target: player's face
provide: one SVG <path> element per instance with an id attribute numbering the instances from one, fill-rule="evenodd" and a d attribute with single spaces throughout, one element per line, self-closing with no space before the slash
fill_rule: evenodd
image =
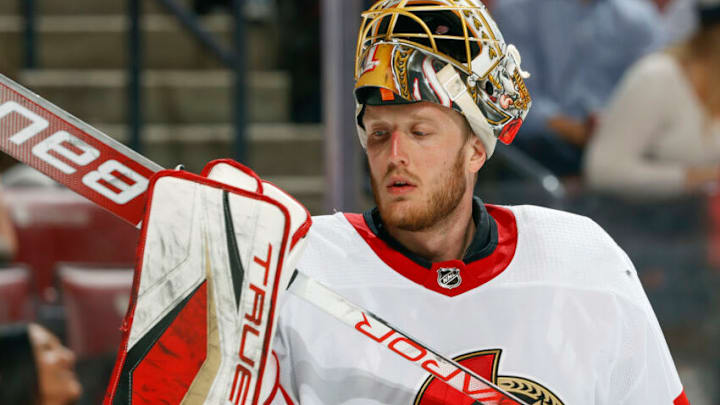
<path id="1" fill-rule="evenodd" d="M 374 196 L 385 225 L 408 231 L 418 231 L 430 228 L 451 214 L 463 198 L 470 198 L 473 176 L 484 162 L 484 150 L 479 150 L 474 136 L 469 136 L 467 124 L 460 113 L 433 103 L 423 102 L 412 104 L 381 106 L 367 106 L 362 120 L 368 135 L 367 150 Z M 478 151 L 482 154 L 480 163 L 478 157 Z"/>
<path id="2" fill-rule="evenodd" d="M 70 404 L 77 400 L 81 394 L 82 389 L 74 372 L 75 356 L 70 350 L 62 345 L 56 337 L 43 327 L 35 324 L 30 324 L 29 331 L 38 372 L 38 383 L 40 404 Z"/>

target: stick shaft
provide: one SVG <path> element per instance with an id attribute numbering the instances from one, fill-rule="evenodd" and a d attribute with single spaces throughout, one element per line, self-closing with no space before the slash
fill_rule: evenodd
<path id="1" fill-rule="evenodd" d="M 38 170 L 136 226 L 140 223 L 144 210 L 149 178 L 162 167 L 16 83 L 0 74 L 0 150 Z"/>
<path id="2" fill-rule="evenodd" d="M 392 351 L 441 380 L 459 392 L 483 405 L 525 405 L 525 403 L 463 366 L 441 354 L 368 311 L 353 303 L 297 270 L 291 285 L 289 291 L 310 303 L 366 336 L 369 340 L 381 345 Z"/>

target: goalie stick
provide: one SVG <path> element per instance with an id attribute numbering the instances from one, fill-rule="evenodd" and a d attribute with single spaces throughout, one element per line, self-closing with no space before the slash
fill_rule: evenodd
<path id="1" fill-rule="evenodd" d="M 150 178 L 163 168 L 6 77 L 0 73 L 0 150 L 38 170 L 137 227 L 141 226 Z M 480 404 L 489 405 L 527 405 L 520 400 L 470 370 L 438 353 L 369 312 L 353 304 L 324 286 L 298 272 L 290 291 L 349 325 L 375 342 L 384 346 Z"/>

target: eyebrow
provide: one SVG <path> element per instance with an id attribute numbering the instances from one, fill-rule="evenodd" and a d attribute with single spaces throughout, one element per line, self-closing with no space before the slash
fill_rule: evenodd
<path id="1" fill-rule="evenodd" d="M 372 111 L 366 108 L 365 107 L 365 111 L 363 113 L 363 121 L 370 119 L 371 120 L 380 120 L 380 117 L 376 116 L 376 114 L 373 114 Z"/>
<path id="2" fill-rule="evenodd" d="M 409 117 L 417 121 L 432 122 L 430 123 L 434 122 L 434 121 L 426 116 L 426 115 L 415 112 L 417 113 L 410 114 Z"/>
<path id="3" fill-rule="evenodd" d="M 424 109 L 410 114 L 402 114 L 412 120 L 418 121 L 429 122 L 433 122 L 433 120 L 427 117 L 427 114 L 423 113 Z M 384 117 L 379 117 L 366 110 L 363 116 L 363 121 L 367 120 L 381 123 L 385 123 L 389 120 L 382 118 Z"/>

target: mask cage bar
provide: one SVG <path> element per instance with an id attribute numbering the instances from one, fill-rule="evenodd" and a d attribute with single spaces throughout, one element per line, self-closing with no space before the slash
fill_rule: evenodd
<path id="1" fill-rule="evenodd" d="M 453 0 L 430 1 L 426 0 L 400 0 L 392 8 L 385 8 L 390 1 L 381 1 L 376 3 L 367 11 L 362 14 L 363 20 L 361 24 L 356 52 L 355 79 L 358 79 L 361 64 L 370 48 L 377 43 L 401 43 L 411 47 L 430 52 L 459 68 L 469 75 L 473 73 L 472 68 L 471 42 L 479 44 L 482 53 L 482 45 L 499 45 L 482 12 L 479 16 L 490 35 L 491 39 L 479 39 L 477 33 L 468 20 L 471 16 L 470 11 L 476 11 L 481 7 L 459 5 Z M 452 11 L 460 21 L 463 31 L 463 36 L 433 34 L 427 24 L 412 12 L 424 12 L 440 11 Z M 465 41 L 466 62 L 462 62 L 438 50 L 435 39 L 454 40 Z M 399 16 L 404 16 L 414 21 L 426 33 L 394 33 L 395 27 Z M 378 33 L 381 25 L 387 16 L 392 19 L 384 33 Z M 429 40 L 430 47 L 409 39 L 420 38 Z M 501 50 L 497 46 L 496 52 L 501 55 Z M 422 5 L 412 6 L 413 3 L 421 3 Z M 440 8 L 433 5 L 440 5 L 445 7 Z M 470 37 L 468 30 L 473 31 Z M 368 34 L 374 29 L 373 35 Z M 406 7 L 409 2 L 411 6 Z"/>

